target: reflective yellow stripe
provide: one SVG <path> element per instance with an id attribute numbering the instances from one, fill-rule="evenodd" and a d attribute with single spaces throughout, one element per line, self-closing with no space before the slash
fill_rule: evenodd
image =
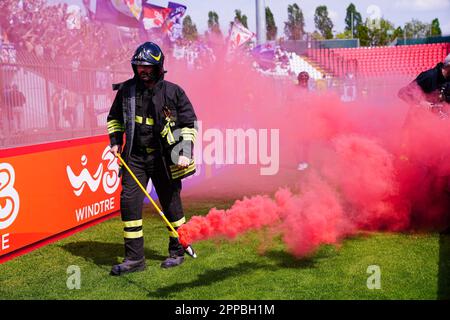
<path id="1" fill-rule="evenodd" d="M 143 117 L 141 116 L 137 116 L 136 114 L 135 118 L 135 122 L 136 122 L 140 124 L 144 123 L 143 122 Z M 154 119 L 152 118 L 146 118 L 146 125 L 154 125 Z"/>
<path id="2" fill-rule="evenodd" d="M 117 120 L 111 120 L 107 122 L 107 126 L 109 127 L 116 126 L 122 126 L 122 123 Z"/>
<path id="3" fill-rule="evenodd" d="M 181 218 L 180 220 L 173 222 L 171 222 L 171 225 L 175 228 L 180 226 L 186 222 L 186 221 L 185 217 Z"/>
<path id="4" fill-rule="evenodd" d="M 142 219 L 138 220 L 128 221 L 123 221 L 124 225 L 126 228 L 133 227 L 138 227 L 143 225 L 142 220 Z"/>
<path id="5" fill-rule="evenodd" d="M 180 177 L 195 170 L 196 168 L 194 163 L 193 165 L 191 165 L 187 168 L 180 170 L 181 171 L 172 172 L 172 178 L 174 178 L 175 179 Z"/>
<path id="6" fill-rule="evenodd" d="M 130 239 L 134 239 L 138 238 L 143 237 L 143 232 L 141 229 L 140 231 L 130 232 L 128 232 L 124 231 L 124 238 Z"/>
<path id="7" fill-rule="evenodd" d="M 183 138 L 183 140 L 187 140 L 190 141 L 195 142 L 197 135 L 197 130 L 192 128 L 182 128 L 181 131 L 181 135 Z"/>
<path id="8" fill-rule="evenodd" d="M 146 148 L 146 152 L 150 154 L 151 153 L 155 151 L 157 149 L 150 148 Z"/>
<path id="9" fill-rule="evenodd" d="M 168 233 L 169 231 L 169 236 L 172 237 L 177 238 L 178 236 L 179 235 L 175 232 L 169 230 Z"/>
<path id="10" fill-rule="evenodd" d="M 167 135 L 167 134 L 170 129 L 169 125 L 167 124 L 166 124 L 161 132 L 161 136 L 163 137 Z"/>
<path id="11" fill-rule="evenodd" d="M 190 160 L 190 163 L 188 167 L 186 168 L 180 168 L 176 165 L 171 165 L 170 168 L 171 172 L 174 173 L 178 171 L 180 171 L 185 170 L 191 167 L 191 166 L 195 166 L 195 164 L 194 160 Z"/>
<path id="12" fill-rule="evenodd" d="M 120 128 L 111 128 L 113 129 L 108 129 L 108 134 L 111 134 L 117 132 L 124 132 L 124 129 Z"/>
<path id="13" fill-rule="evenodd" d="M 171 130 L 169 129 L 167 136 L 167 140 L 170 146 L 171 145 L 175 143 L 175 139 L 173 135 Z"/>
<path id="14" fill-rule="evenodd" d="M 192 135 L 184 134 L 182 135 L 183 139 L 183 140 L 195 142 L 196 137 Z"/>
<path id="15" fill-rule="evenodd" d="M 107 122 L 107 124 L 108 126 L 118 124 L 120 125 L 121 123 L 117 120 L 111 120 Z"/>
<path id="16" fill-rule="evenodd" d="M 193 135 L 195 138 L 197 135 L 197 130 L 192 128 L 182 128 L 181 130 L 181 134 L 184 135 L 184 134 Z"/>
<path id="17" fill-rule="evenodd" d="M 124 125 L 117 120 L 109 120 L 107 124 L 107 130 L 109 134 L 111 134 L 115 132 L 125 132 Z"/>
<path id="18" fill-rule="evenodd" d="M 195 166 L 193 168 L 189 168 L 188 170 L 175 174 L 172 174 L 172 178 L 175 179 L 182 177 L 182 176 L 187 174 L 195 170 L 196 169 Z"/>

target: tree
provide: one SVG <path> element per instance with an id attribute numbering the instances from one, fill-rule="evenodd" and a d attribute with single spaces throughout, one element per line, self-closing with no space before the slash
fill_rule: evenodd
<path id="1" fill-rule="evenodd" d="M 412 20 L 406 23 L 404 27 L 404 29 L 407 38 L 422 38 L 430 35 L 431 24 L 424 23 L 417 19 L 412 19 Z"/>
<path id="2" fill-rule="evenodd" d="M 379 27 L 377 28 L 368 28 L 368 35 L 370 39 L 370 45 L 375 46 L 384 46 L 388 44 L 395 39 L 394 34 L 394 25 L 389 21 L 382 18 L 379 21 Z M 390 33 L 391 30 L 392 34 L 388 34 Z M 368 25 L 368 23 L 365 24 Z"/>
<path id="3" fill-rule="evenodd" d="M 347 30 L 346 31 L 336 34 L 335 38 L 338 39 L 352 39 L 351 31 Z"/>
<path id="4" fill-rule="evenodd" d="M 248 28 L 247 17 L 245 14 L 243 16 L 241 10 L 236 9 L 235 12 L 235 16 L 234 21 L 238 21 L 239 22 L 246 28 Z"/>
<path id="5" fill-rule="evenodd" d="M 288 20 L 285 24 L 284 30 L 286 35 L 289 40 L 300 40 L 304 34 L 304 24 L 305 26 L 303 12 L 295 2 L 293 5 L 288 5 Z"/>
<path id="6" fill-rule="evenodd" d="M 208 14 L 208 29 L 210 33 L 214 33 L 220 35 L 222 35 L 219 22 L 219 17 L 217 13 L 213 11 L 210 11 Z"/>
<path id="7" fill-rule="evenodd" d="M 267 39 L 268 41 L 275 40 L 276 40 L 277 32 L 277 27 L 274 18 L 273 14 L 268 6 L 265 8 L 266 28 L 266 33 Z"/>
<path id="8" fill-rule="evenodd" d="M 333 30 L 333 23 L 331 19 L 330 19 L 328 15 L 328 11 L 326 6 L 322 5 L 317 7 L 315 13 L 314 20 L 316 28 L 321 34 L 325 39 L 332 39 L 333 37 L 332 28 Z"/>
<path id="9" fill-rule="evenodd" d="M 346 11 L 345 26 L 346 24 L 345 31 L 352 31 L 352 21 L 353 23 L 353 32 L 356 33 L 358 29 L 359 26 L 362 25 L 362 18 L 361 14 L 357 11 L 355 6 L 352 2 L 347 8 Z M 354 35 L 355 34 L 351 35 L 354 36 Z"/>
<path id="10" fill-rule="evenodd" d="M 365 25 L 363 24 L 361 24 L 357 26 L 356 33 L 358 39 L 359 39 L 361 47 L 362 46 L 369 46 L 371 45 L 371 41 L 369 33 L 370 32 L 369 28 Z"/>
<path id="11" fill-rule="evenodd" d="M 438 18 L 436 18 L 432 20 L 431 25 L 431 36 L 441 36 L 442 34 L 442 32 L 440 28 L 440 23 Z"/>
<path id="12" fill-rule="evenodd" d="M 319 32 L 316 30 L 310 34 L 311 38 L 311 39 L 316 40 L 325 40 L 324 36 Z"/>
<path id="13" fill-rule="evenodd" d="M 182 29 L 183 38 L 187 40 L 195 41 L 198 37 L 198 34 L 197 29 L 195 23 L 194 25 L 191 18 L 188 14 L 183 20 Z"/>
<path id="14" fill-rule="evenodd" d="M 398 27 L 394 30 L 393 37 L 393 39 L 398 38 L 403 38 L 404 34 L 403 30 L 400 26 Z"/>

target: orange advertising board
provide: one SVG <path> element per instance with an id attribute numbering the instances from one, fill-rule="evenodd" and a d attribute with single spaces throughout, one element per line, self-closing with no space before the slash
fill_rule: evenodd
<path id="1" fill-rule="evenodd" d="M 92 221 L 119 210 L 120 200 L 120 180 L 118 176 L 118 162 L 109 151 L 107 135 L 89 138 L 66 141 L 13 149 L 0 150 L 0 256 L 4 255 L 39 241 Z"/>

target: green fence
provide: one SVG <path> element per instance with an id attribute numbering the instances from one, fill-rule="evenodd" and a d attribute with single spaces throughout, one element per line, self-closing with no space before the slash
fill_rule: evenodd
<path id="1" fill-rule="evenodd" d="M 408 38 L 406 39 L 402 38 L 398 38 L 396 44 L 397 45 L 409 45 L 426 44 L 439 43 L 443 43 L 447 42 L 450 43 L 450 36 L 446 36 L 442 37 L 437 37 L 417 38 Z"/>

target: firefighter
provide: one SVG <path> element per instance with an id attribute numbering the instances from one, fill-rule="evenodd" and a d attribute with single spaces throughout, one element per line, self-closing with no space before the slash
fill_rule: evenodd
<path id="1" fill-rule="evenodd" d="M 432 110 L 434 104 L 439 102 L 439 96 L 441 88 L 445 85 L 446 82 L 450 81 L 450 53 L 444 61 L 439 63 L 433 68 L 419 74 L 415 80 L 405 87 L 401 88 L 398 94 L 400 98 L 411 105 L 418 105 L 428 110 Z"/>
<path id="2" fill-rule="evenodd" d="M 195 173 L 195 164 L 193 158 L 193 144 L 197 135 L 196 123 L 197 119 L 192 105 L 182 88 L 164 79 L 164 54 L 158 45 L 152 42 L 146 42 L 137 48 L 131 60 L 134 77 L 122 83 L 113 85 L 113 89 L 118 91 L 107 119 L 107 126 L 110 139 L 111 151 L 116 157 L 119 152 L 143 186 L 146 186 L 151 178 L 165 214 L 176 231 L 185 221 L 180 194 L 182 187 L 182 179 Z M 142 211 L 144 195 L 127 171 L 122 171 L 121 216 L 124 226 L 125 258 L 123 262 L 112 267 L 111 275 L 119 275 L 145 269 L 144 244 L 142 225 Z M 184 260 L 184 250 L 177 237 L 169 231 L 169 256 L 161 264 L 162 269 L 180 265 Z M 123 139 L 124 132 L 126 138 L 125 145 Z"/>
<path id="3" fill-rule="evenodd" d="M 406 86 L 401 88 L 398 92 L 398 97 L 410 105 L 410 107 L 404 121 L 403 128 L 406 129 L 417 119 L 422 118 L 419 116 L 422 110 L 436 111 L 436 104 L 440 103 L 441 88 L 450 80 L 450 53 L 443 62 L 438 63 L 435 67 L 421 73 L 410 83 Z M 405 147 L 411 143 L 411 139 L 409 130 L 404 130 L 402 140 L 402 147 L 405 151 Z M 405 158 L 403 154 L 401 158 Z"/>
<path id="4" fill-rule="evenodd" d="M 427 176 L 428 185 L 431 190 L 438 190 L 439 192 L 434 191 L 430 192 L 430 196 L 437 197 L 432 201 L 444 201 L 444 206 L 448 213 L 448 205 L 450 202 L 450 198 L 440 198 L 442 190 L 450 196 L 450 180 L 448 176 L 443 176 L 441 171 L 434 166 L 421 162 L 422 156 L 417 157 L 416 153 L 422 151 L 422 148 L 418 151 L 413 148 L 409 149 L 409 145 L 414 145 L 415 137 L 417 133 L 417 125 L 422 119 L 420 112 L 424 109 L 433 112 L 442 119 L 448 119 L 448 113 L 447 113 L 450 91 L 450 53 L 444 61 L 439 63 L 433 68 L 419 74 L 416 79 L 406 86 L 400 89 L 397 95 L 411 106 L 405 119 L 401 140 L 401 154 L 400 159 L 404 161 L 419 161 L 420 166 L 417 167 L 424 171 L 423 176 Z M 450 228 L 450 216 L 448 214 L 445 223 L 447 230 L 443 232 L 448 233 Z M 412 210 L 424 210 L 421 208 L 416 208 L 414 206 Z"/>

